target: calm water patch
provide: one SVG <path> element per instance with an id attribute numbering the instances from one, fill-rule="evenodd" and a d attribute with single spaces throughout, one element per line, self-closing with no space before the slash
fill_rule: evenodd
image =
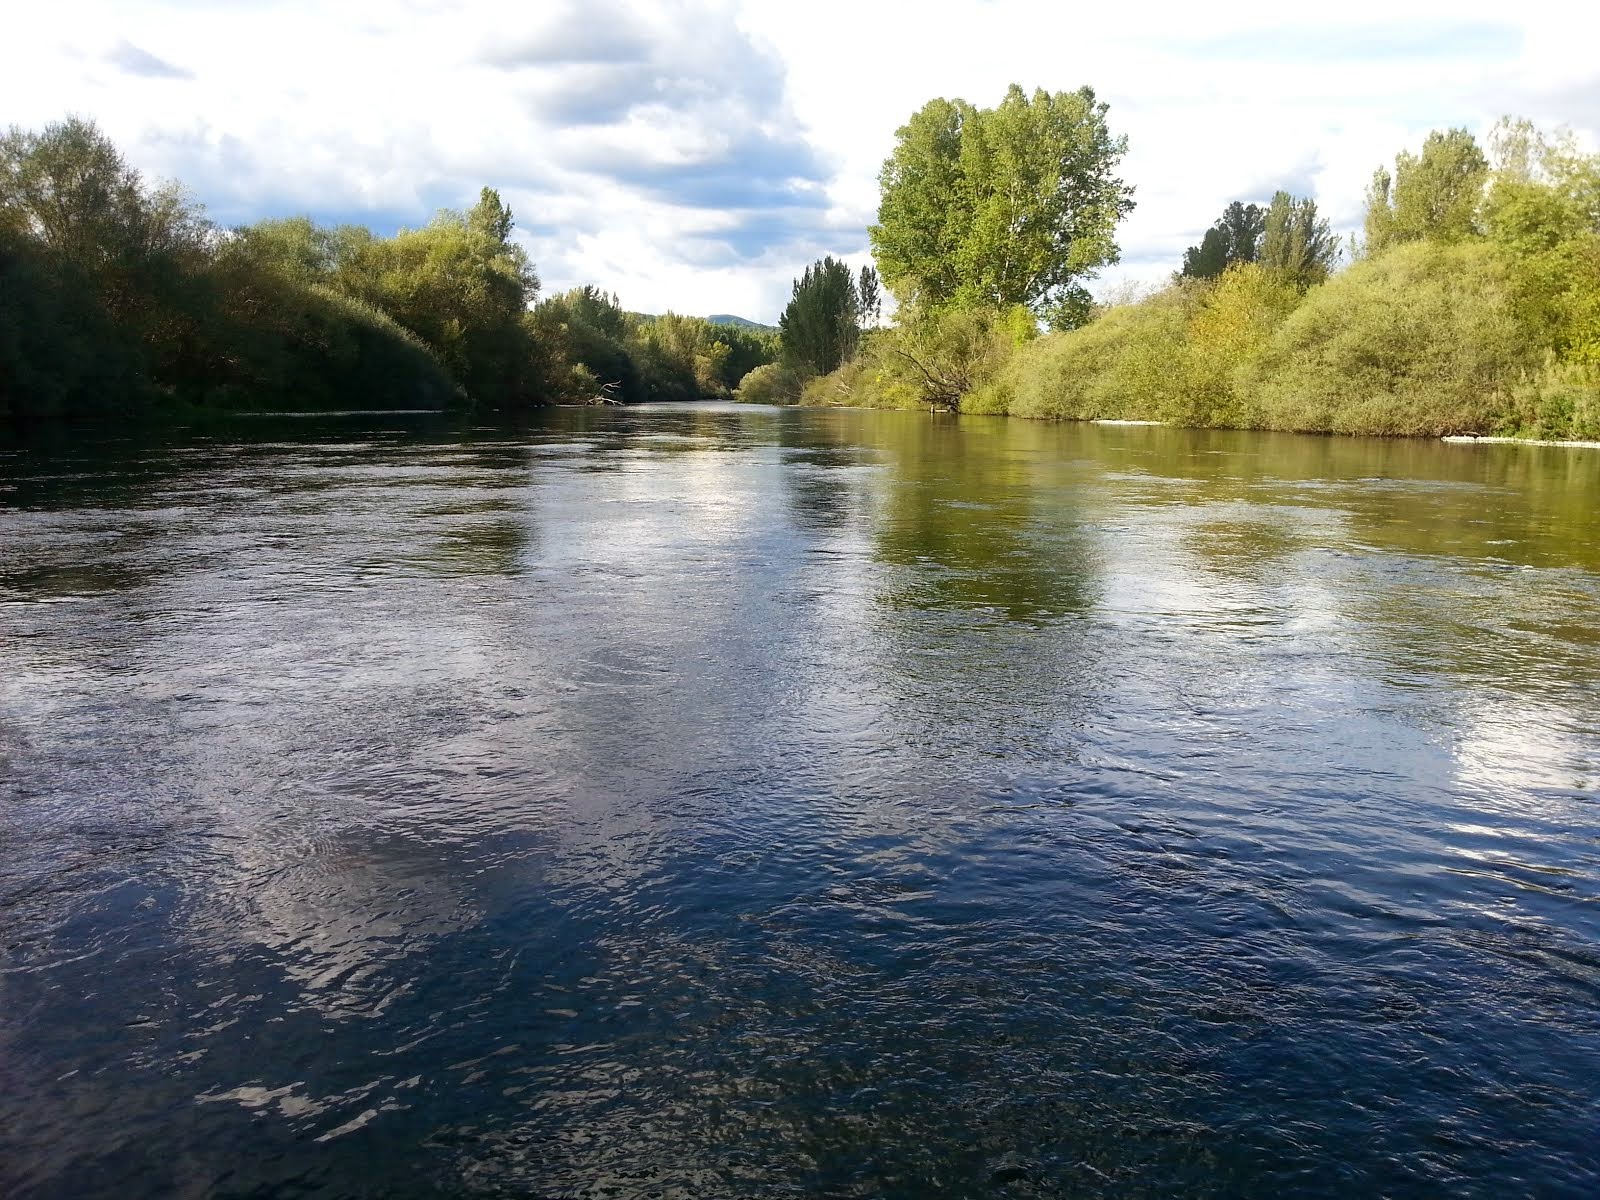
<path id="1" fill-rule="evenodd" d="M 1593 1196 L 1600 1172 L 1600 458 L 1568 451 L 711 406 L 550 412 L 525 429 L 461 428 L 427 415 L 248 424 L 227 433 L 0 443 L 0 1186 L 8 1196 L 1006 1197 L 1192 1195 Z"/>

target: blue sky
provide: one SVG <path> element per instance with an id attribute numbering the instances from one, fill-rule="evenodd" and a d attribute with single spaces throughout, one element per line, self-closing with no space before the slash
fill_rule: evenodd
<path id="1" fill-rule="evenodd" d="M 95 118 L 150 175 L 180 178 L 222 223 L 295 213 L 391 229 L 471 201 L 484 183 L 501 188 L 548 290 L 595 281 L 641 311 L 734 312 L 773 321 L 802 265 L 828 252 L 865 262 L 878 168 L 909 113 L 937 94 L 994 104 L 1010 81 L 1057 90 L 1088 84 L 1109 104 L 1111 126 L 1131 139 L 1123 175 L 1136 186 L 1137 209 L 1119 234 L 1124 256 L 1097 284 L 1104 293 L 1161 280 L 1229 199 L 1262 199 L 1280 185 L 1313 196 L 1340 228 L 1354 228 L 1371 171 L 1436 127 L 1461 124 L 1481 135 L 1504 112 L 1571 126 L 1592 145 L 1600 128 L 1600 18 L 1578 5 L 1352 3 L 1290 12 L 1282 4 L 1081 6 L 1001 0 L 956 3 L 742 2 L 379 0 L 71 0 L 12 13 L 0 52 L 0 115 L 31 127 L 72 112 Z"/>

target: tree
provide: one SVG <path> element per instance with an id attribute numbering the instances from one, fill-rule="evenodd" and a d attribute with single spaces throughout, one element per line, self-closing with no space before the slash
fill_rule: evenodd
<path id="1" fill-rule="evenodd" d="M 1180 275 L 1185 277 L 1211 279 L 1219 277 L 1231 264 L 1256 262 L 1265 225 L 1265 212 L 1257 205 L 1234 201 L 1227 206 L 1222 215 L 1205 234 L 1200 244 L 1186 249 Z"/>
<path id="2" fill-rule="evenodd" d="M 107 356 L 133 362 L 132 373 L 168 384 L 185 383 L 200 367 L 196 335 L 211 306 L 204 275 L 212 228 L 176 184 L 148 185 L 92 122 L 71 117 L 34 134 L 13 128 L 0 138 L 0 232 L 35 251 L 58 282 L 60 295 L 72 294 L 78 321 L 96 324 L 122 345 Z"/>
<path id="3" fill-rule="evenodd" d="M 833 371 L 853 353 L 859 337 L 860 297 L 850 268 L 843 262 L 828 256 L 806 268 L 802 276 L 793 283 L 792 298 L 778 322 L 784 360 L 797 370 L 821 375 Z"/>
<path id="4" fill-rule="evenodd" d="M 91 122 L 75 117 L 49 125 L 39 134 L 12 128 L 0 140 L 0 227 L 33 239 L 60 261 L 125 282 L 129 273 L 147 273 L 154 261 L 193 255 L 202 250 L 209 227 L 199 209 L 188 202 L 177 185 L 146 186 L 138 171 L 128 165 L 112 142 Z"/>
<path id="5" fill-rule="evenodd" d="M 1028 94 L 1013 84 L 997 109 L 979 109 L 961 100 L 932 99 L 898 131 L 896 147 L 880 172 L 881 199 L 877 222 L 870 231 L 877 267 L 902 304 L 927 312 L 954 306 L 1002 308 L 1020 304 L 1057 324 L 1071 324 L 1087 307 L 1084 281 L 1118 258 L 1114 227 L 1133 208 L 1132 189 L 1113 173 L 1126 150 L 1126 138 L 1111 135 L 1105 120 L 1107 108 L 1087 86 L 1074 92 Z"/>
<path id="6" fill-rule="evenodd" d="M 629 321 L 616 296 L 589 284 L 542 301 L 530 316 L 537 341 L 550 347 L 553 358 L 589 372 L 589 390 L 571 398 L 584 400 L 595 394 L 595 387 L 609 387 L 620 393 L 618 398 L 631 403 L 646 399 L 644 381 L 635 354 Z"/>
<path id="7" fill-rule="evenodd" d="M 299 404 L 446 403 L 467 394 L 495 403 L 542 399 L 552 370 L 526 311 L 539 283 L 523 249 L 511 240 L 513 217 L 496 192 L 486 188 L 469 211 L 441 213 L 429 226 L 384 239 L 361 227 L 320 228 L 306 218 L 271 220 L 231 231 L 217 231 L 176 184 L 148 184 L 92 123 L 72 117 L 35 133 L 12 129 L 0 137 L 0 407 L 27 414 L 125 411 L 165 403 L 228 405 L 287 395 Z"/>
<path id="8" fill-rule="evenodd" d="M 1189 247 L 1184 254 L 1182 267 L 1178 273 L 1181 277 L 1207 279 L 1218 278 L 1232 261 L 1230 243 L 1226 232 L 1215 225 L 1205 232 L 1199 245 Z"/>
<path id="9" fill-rule="evenodd" d="M 758 367 L 773 362 L 781 351 L 780 339 L 776 331 L 757 328 L 749 329 L 727 324 L 705 322 L 708 338 L 724 345 L 728 349 L 720 369 L 720 385 L 731 392 L 752 371 Z"/>
<path id="10" fill-rule="evenodd" d="M 1495 164 L 1479 216 L 1488 239 L 1509 253 L 1518 312 L 1563 361 L 1600 365 L 1600 155 L 1584 152 L 1567 132 L 1548 138 L 1529 122 L 1506 119 L 1497 125 L 1490 138 Z M 1552 428 L 1547 418 L 1534 423 Z"/>
<path id="11" fill-rule="evenodd" d="M 860 314 L 859 322 L 862 327 L 875 326 L 881 317 L 882 296 L 880 280 L 877 272 L 872 265 L 863 265 L 860 270 L 857 287 Z"/>
<path id="12" fill-rule="evenodd" d="M 1430 132 L 1418 156 L 1405 151 L 1396 157 L 1394 174 L 1381 167 L 1375 174 L 1367 194 L 1368 205 L 1365 223 L 1367 253 L 1375 254 L 1391 244 L 1425 239 L 1443 242 L 1457 242 L 1478 233 L 1478 213 L 1488 176 L 1488 162 L 1475 140 L 1464 128 Z"/>
<path id="13" fill-rule="evenodd" d="M 694 400 L 719 393 L 724 389 L 723 369 L 730 353 L 730 345 L 715 336 L 714 328 L 704 319 L 669 313 L 645 321 L 638 330 L 638 343 L 646 370 L 648 398 L 652 400 Z"/>
<path id="14" fill-rule="evenodd" d="M 1296 198 L 1281 190 L 1274 195 L 1265 212 L 1258 259 L 1261 265 L 1302 290 L 1326 280 L 1339 254 L 1339 244 L 1327 220 L 1318 217 L 1315 201 L 1309 198 Z"/>
<path id="15" fill-rule="evenodd" d="M 502 247 L 510 247 L 510 235 L 514 224 L 512 211 L 503 203 L 497 190 L 485 186 L 481 189 L 479 202 L 466 214 L 466 221 L 469 227 L 489 238 Z M 537 289 L 536 280 L 532 288 Z"/>
<path id="16" fill-rule="evenodd" d="M 958 412 L 971 392 L 993 376 L 1017 348 L 1038 335 L 1038 323 L 1032 311 L 1021 305 L 1014 305 L 1004 310 L 985 307 L 948 309 L 922 314 L 893 331 L 880 352 L 888 370 L 899 377 L 902 388 L 916 397 L 917 403 Z"/>
<path id="17" fill-rule="evenodd" d="M 533 384 L 527 369 L 533 358 L 523 317 L 540 284 L 523 248 L 510 240 L 512 215 L 492 189 L 484 188 L 477 205 L 465 213 L 445 210 L 422 229 L 403 230 L 391 239 L 379 239 L 364 230 L 335 230 L 333 281 L 335 288 L 384 312 L 430 345 L 471 397 L 495 402 L 528 395 Z"/>

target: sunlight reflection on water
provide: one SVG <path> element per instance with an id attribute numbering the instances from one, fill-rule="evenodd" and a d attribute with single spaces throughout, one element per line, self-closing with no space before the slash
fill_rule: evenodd
<path id="1" fill-rule="evenodd" d="M 1600 549 L 1592 522 L 1600 481 L 1549 451 L 710 406 L 551 413 L 523 431 L 367 420 L 249 428 L 191 444 L 69 442 L 0 447 L 0 1062 L 0 1185 L 16 1196 L 181 1194 L 663 1196 L 1583 1194 L 1600 1185 L 1600 808 Z"/>

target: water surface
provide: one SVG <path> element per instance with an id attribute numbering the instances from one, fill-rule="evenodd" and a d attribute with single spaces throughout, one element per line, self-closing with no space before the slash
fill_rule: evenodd
<path id="1" fill-rule="evenodd" d="M 838 412 L 701 407 L 552 412 L 527 429 L 459 428 L 427 416 L 255 422 L 232 431 L 116 439 L 77 432 L 0 445 L 0 1190 L 11 1196 L 999 1197 L 1197 1195 L 1592 1196 L 1600 1183 L 1600 457 L 1577 452 Z"/>

